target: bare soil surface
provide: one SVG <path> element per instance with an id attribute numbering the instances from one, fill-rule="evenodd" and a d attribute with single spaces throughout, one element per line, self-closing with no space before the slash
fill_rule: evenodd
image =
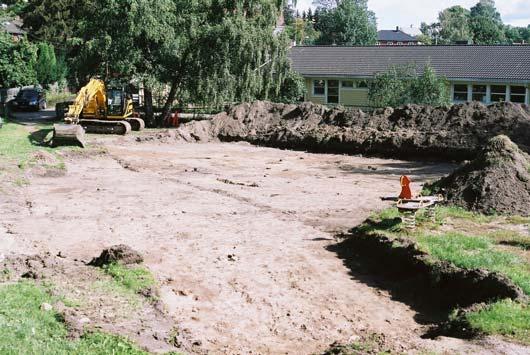
<path id="1" fill-rule="evenodd" d="M 322 352 L 333 342 L 348 342 L 377 337 L 382 349 L 411 353 L 427 350 L 451 353 L 525 353 L 529 349 L 492 338 L 472 342 L 450 338 L 422 339 L 429 325 L 437 321 L 436 316 L 395 299 L 361 264 L 356 269 L 346 265 L 328 246 L 338 244 L 334 236 L 362 222 L 372 212 L 386 205 L 378 198 L 399 193 L 399 175 L 410 174 L 416 190 L 425 180 L 434 180 L 450 172 L 455 166 L 288 151 L 255 147 L 246 143 L 164 144 L 153 142 L 136 143 L 124 138 L 91 138 L 102 141 L 108 152 L 88 158 L 76 153 L 66 158 L 67 174 L 54 177 L 34 177 L 29 185 L 1 195 L 0 254 L 25 253 L 60 255 L 72 260 L 89 261 L 110 245 L 125 244 L 140 252 L 161 285 L 161 299 L 175 325 L 194 346 L 188 352 L 285 354 L 306 354 Z M 148 349 L 157 350 L 149 340 L 134 339 Z"/>

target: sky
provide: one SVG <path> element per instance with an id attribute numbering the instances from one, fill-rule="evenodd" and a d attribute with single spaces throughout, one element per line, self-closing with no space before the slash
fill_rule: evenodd
<path id="1" fill-rule="evenodd" d="M 375 12 L 377 17 L 378 29 L 392 29 L 397 26 L 401 27 L 406 31 L 412 24 L 417 30 L 422 22 L 431 23 L 435 21 L 440 11 L 451 6 L 458 5 L 469 8 L 476 4 L 479 0 L 369 0 L 368 3 L 371 10 Z M 526 26 L 530 24 L 530 0 L 497 0 L 496 3 L 497 8 L 501 14 L 504 23 L 516 26 Z M 301 10 L 309 8 L 314 0 L 298 0 L 298 8 Z"/>

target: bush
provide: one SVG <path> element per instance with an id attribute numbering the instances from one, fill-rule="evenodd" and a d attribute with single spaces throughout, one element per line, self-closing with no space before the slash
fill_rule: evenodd
<path id="1" fill-rule="evenodd" d="M 369 98 L 371 106 L 382 107 L 396 107 L 407 104 L 433 105 L 434 106 L 448 104 L 450 103 L 449 85 L 445 77 L 437 76 L 434 70 L 430 65 L 426 65 L 421 75 L 418 72 L 414 64 L 395 66 L 390 67 L 386 72 L 376 74 L 375 79 L 370 83 L 369 90 Z"/>

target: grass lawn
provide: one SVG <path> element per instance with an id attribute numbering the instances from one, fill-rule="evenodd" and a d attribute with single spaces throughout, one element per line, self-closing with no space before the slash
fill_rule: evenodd
<path id="1" fill-rule="evenodd" d="M 0 286 L 0 354 L 7 354 L 122 354 L 147 354 L 124 338 L 99 332 L 85 334 L 81 339 L 74 341 L 67 339 L 67 330 L 59 315 L 53 310 L 47 311 L 40 308 L 43 303 L 53 304 L 56 300 L 48 294 L 44 288 L 33 283 L 24 281 L 8 285 Z"/>
<path id="2" fill-rule="evenodd" d="M 0 158 L 6 160 L 14 161 L 20 164 L 26 163 L 30 158 L 30 154 L 38 150 L 45 150 L 52 151 L 52 149 L 40 145 L 41 136 L 52 131 L 52 125 L 50 124 L 33 127 L 35 131 L 38 131 L 38 134 L 32 133 L 29 127 L 10 122 L 6 122 L 0 130 Z"/>
<path id="3" fill-rule="evenodd" d="M 141 293 L 151 288 L 157 284 L 152 274 L 145 267 L 139 266 L 130 267 L 114 263 L 103 267 L 104 272 L 111 276 L 119 286 L 120 286 L 135 293 Z"/>
<path id="4" fill-rule="evenodd" d="M 393 208 L 385 210 L 371 217 L 372 223 L 363 224 L 359 229 L 367 233 L 379 233 L 391 238 L 404 238 L 414 240 L 420 249 L 441 261 L 447 261 L 461 268 L 473 269 L 478 268 L 500 273 L 507 276 L 530 297 L 530 236 L 521 229 L 521 225 L 530 224 L 530 220 L 522 217 L 485 216 L 454 207 L 437 207 L 435 222 L 421 214 L 417 215 L 417 229 L 410 231 L 402 229 L 400 224 L 394 223 L 399 216 L 397 209 Z M 467 314 L 468 321 L 474 328 L 488 334 L 500 334 L 530 345 L 530 305 L 504 300 L 486 306 L 483 310 Z"/>

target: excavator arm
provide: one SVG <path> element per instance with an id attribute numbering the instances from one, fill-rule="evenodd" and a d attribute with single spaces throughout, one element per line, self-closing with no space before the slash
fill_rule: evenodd
<path id="1" fill-rule="evenodd" d="M 70 105 L 68 111 L 65 116 L 65 123 L 78 123 L 81 115 L 85 110 L 93 113 L 95 117 L 104 112 L 105 108 L 106 92 L 105 84 L 99 79 L 91 79 L 88 84 L 81 89 L 75 99 L 74 103 Z"/>

